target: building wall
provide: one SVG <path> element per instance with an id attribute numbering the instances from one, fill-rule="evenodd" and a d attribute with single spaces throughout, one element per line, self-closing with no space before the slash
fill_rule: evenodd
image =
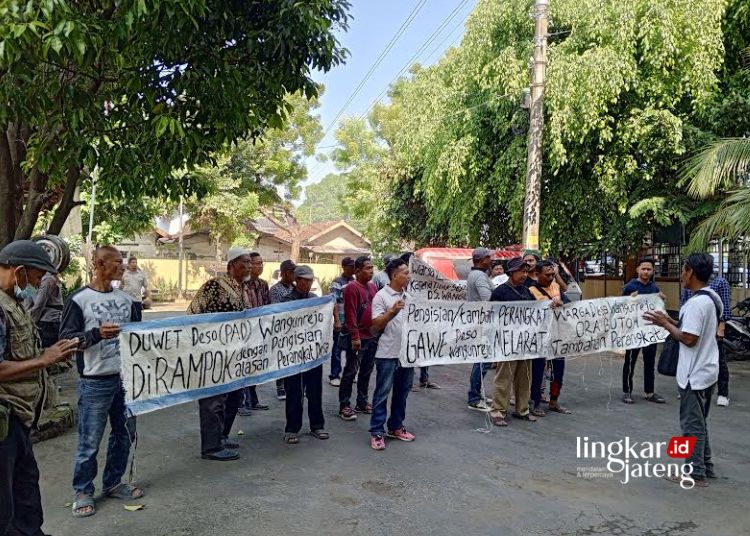
<path id="1" fill-rule="evenodd" d="M 312 246 L 328 246 L 340 249 L 369 249 L 370 245 L 369 243 L 345 227 L 338 227 L 326 233 L 308 244 Z"/>
<path id="2" fill-rule="evenodd" d="M 289 259 L 291 255 L 291 246 L 281 241 L 263 234 L 256 242 L 252 250 L 259 252 L 265 261 L 276 261 L 280 262 Z"/>

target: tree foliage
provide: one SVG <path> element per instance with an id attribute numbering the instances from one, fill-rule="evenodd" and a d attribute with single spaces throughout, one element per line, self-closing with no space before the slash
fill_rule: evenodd
<path id="1" fill-rule="evenodd" d="M 717 97 L 725 86 L 725 35 L 730 32 L 749 34 L 735 27 L 738 10 L 746 8 L 748 2 L 716 0 L 701 2 L 662 0 L 558 0 L 551 5 L 543 153 L 542 238 L 545 249 L 557 252 L 583 252 L 586 245 L 636 248 L 655 225 L 695 219 L 704 208 L 679 187 L 679 169 L 684 158 L 698 149 L 727 123 L 728 103 L 747 98 L 747 84 L 732 83 L 731 101 L 720 107 Z M 411 76 L 391 88 L 391 105 L 374 110 L 375 131 L 389 148 L 387 163 L 379 168 L 391 195 L 380 225 L 417 244 L 471 245 L 513 243 L 520 238 L 525 180 L 528 114 L 518 104 L 529 79 L 529 62 L 533 44 L 533 21 L 530 17 L 530 1 L 480 0 L 468 21 L 464 40 L 431 68 L 413 67 Z"/>
<path id="2" fill-rule="evenodd" d="M 320 182 L 307 185 L 305 189 L 305 200 L 297 208 L 295 212 L 300 223 L 304 225 L 315 222 L 328 221 L 341 219 L 350 220 L 350 212 L 342 200 L 347 192 L 346 178 L 334 172 L 325 176 Z"/>
<path id="3" fill-rule="evenodd" d="M 202 191 L 188 173 L 175 181 L 172 171 L 206 164 L 218 150 L 243 138 L 253 139 L 269 127 L 280 127 L 291 108 L 284 96 L 298 91 L 311 98 L 319 91 L 311 76 L 311 69 L 327 70 L 343 61 L 345 54 L 333 33 L 347 25 L 347 0 L 310 0 L 305 2 L 220 0 L 107 0 L 92 3 L 67 0 L 11 0 L 0 4 L 0 119 L 0 127 L 6 135 L 0 137 L 0 244 L 30 235 L 40 211 L 60 202 L 53 224 L 60 227 L 74 203 L 75 186 L 97 167 L 102 195 L 132 199 L 158 194 L 174 199 Z"/>

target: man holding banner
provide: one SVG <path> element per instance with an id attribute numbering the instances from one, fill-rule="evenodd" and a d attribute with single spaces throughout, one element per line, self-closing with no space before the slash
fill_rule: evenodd
<path id="1" fill-rule="evenodd" d="M 495 388 L 490 415 L 492 423 L 497 426 L 509 426 L 505 418 L 508 414 L 511 391 L 515 394 L 515 408 L 514 417 L 534 423 L 538 418 L 530 414 L 529 407 L 531 380 L 531 359 L 508 361 L 501 361 L 498 365 L 495 377 Z M 499 286 L 492 292 L 491 301 L 517 302 L 522 301 L 536 301 L 525 284 L 530 266 L 521 256 L 509 260 L 507 272 L 510 278 L 507 282 Z"/>
<path id="2" fill-rule="evenodd" d="M 493 291 L 494 286 L 488 274 L 492 261 L 491 257 L 492 253 L 489 249 L 481 247 L 475 249 L 472 254 L 473 267 L 467 279 L 467 301 L 489 301 Z M 470 388 L 468 394 L 468 409 L 486 412 L 490 409 L 483 397 L 482 383 L 486 372 L 490 369 L 491 363 L 473 363 L 470 379 Z"/>
<path id="3" fill-rule="evenodd" d="M 78 384 L 78 441 L 74 467 L 73 484 L 75 500 L 72 506 L 73 517 L 87 517 L 95 514 L 94 495 L 94 480 L 98 471 L 97 457 L 108 419 L 111 429 L 107 451 L 107 457 L 102 480 L 105 495 L 125 500 L 138 499 L 144 495 L 142 490 L 121 481 L 126 469 L 131 445 L 135 437 L 135 418 L 128 418 L 121 372 L 119 334 L 124 323 L 139 321 L 139 312 L 130 296 L 121 290 L 112 288 L 112 280 L 120 281 L 124 272 L 122 254 L 114 247 L 100 247 L 94 253 L 94 279 L 90 284 L 71 295 L 65 303 L 60 330 L 60 339 L 78 339 L 80 343 L 76 357 L 80 378 Z"/>
<path id="4" fill-rule="evenodd" d="M 409 442 L 414 440 L 415 436 L 406 430 L 403 423 L 405 417 L 407 398 L 413 382 L 414 369 L 402 367 L 399 363 L 404 314 L 400 314 L 405 306 L 406 288 L 409 282 L 410 274 L 408 265 L 400 258 L 390 262 L 386 269 L 389 279 L 389 284 L 379 291 L 373 301 L 373 330 L 381 333 L 375 358 L 377 372 L 372 415 L 370 424 L 371 446 L 374 450 L 385 450 L 384 438 L 389 394 L 393 391 L 391 401 L 391 414 L 387 424 L 387 437 Z"/>
<path id="5" fill-rule="evenodd" d="M 284 382 L 286 393 L 286 423 L 284 441 L 289 444 L 295 444 L 299 442 L 298 434 L 302 426 L 303 406 L 303 399 L 306 395 L 308 401 L 308 416 L 310 427 L 310 434 L 317 439 L 324 440 L 328 439 L 329 435 L 324 428 L 324 418 L 322 408 L 322 383 L 323 365 L 321 364 L 309 370 L 285 377 Z M 290 294 L 285 297 L 283 301 L 302 300 L 317 296 L 310 292 L 314 278 L 314 271 L 308 266 L 303 265 L 295 267 L 295 287 Z"/>
<path id="6" fill-rule="evenodd" d="M 187 314 L 194 314 L 243 311 L 248 305 L 243 286 L 245 279 L 250 273 L 251 260 L 249 251 L 242 248 L 230 248 L 227 254 L 227 273 L 206 282 L 199 290 L 188 307 Z M 203 459 L 219 461 L 235 460 L 239 458 L 237 450 L 239 443 L 228 439 L 232 426 L 243 397 L 243 391 L 241 389 L 229 393 L 209 397 L 199 400 L 199 407 L 201 438 L 201 453 Z"/>

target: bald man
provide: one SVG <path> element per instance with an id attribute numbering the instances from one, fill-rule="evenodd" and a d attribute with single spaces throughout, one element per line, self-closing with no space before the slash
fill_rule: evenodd
<path id="1" fill-rule="evenodd" d="M 125 500 L 140 499 L 144 491 L 121 481 L 127 466 L 131 441 L 135 438 L 135 419 L 127 416 L 120 370 L 121 363 L 118 336 L 123 323 L 138 321 L 138 312 L 131 297 L 123 291 L 112 288 L 112 281 L 121 280 L 124 271 L 123 258 L 117 249 L 110 247 L 97 248 L 94 254 L 94 277 L 92 282 L 70 296 L 64 306 L 60 335 L 61 339 L 78 339 L 80 343 L 76 357 L 77 366 L 80 377 L 78 385 L 78 443 L 74 466 L 73 484 L 75 499 L 72 508 L 74 517 L 87 517 L 95 513 L 94 496 L 94 481 L 97 475 L 97 455 L 108 419 L 111 427 L 102 484 L 104 495 Z"/>

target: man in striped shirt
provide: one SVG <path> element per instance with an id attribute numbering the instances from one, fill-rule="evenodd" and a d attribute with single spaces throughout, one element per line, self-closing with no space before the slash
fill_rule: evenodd
<path id="1" fill-rule="evenodd" d="M 727 280 L 720 276 L 713 276 L 709 282 L 709 286 L 721 299 L 723 306 L 723 311 L 718 326 L 717 335 L 717 339 L 719 350 L 719 369 L 717 405 L 725 407 L 729 405 L 729 373 L 726 355 L 723 342 L 726 322 L 730 318 L 731 302 L 731 288 Z M 692 292 L 688 288 L 683 288 L 680 297 L 680 308 L 692 296 Z"/>

